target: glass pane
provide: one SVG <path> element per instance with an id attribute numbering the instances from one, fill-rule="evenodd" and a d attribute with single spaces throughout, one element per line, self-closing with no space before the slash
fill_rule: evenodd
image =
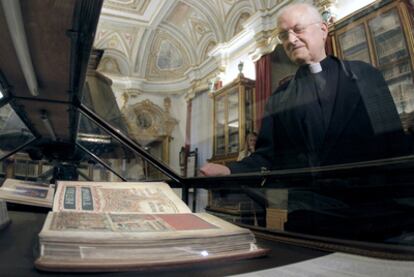
<path id="1" fill-rule="evenodd" d="M 80 126 L 77 138 L 77 143 L 88 150 L 99 158 L 116 173 L 111 172 L 96 161 L 92 166 L 92 174 L 91 178 L 94 180 L 109 181 L 121 181 L 122 179 L 116 175 L 118 174 L 129 181 L 166 180 L 169 178 L 144 160 L 137 154 L 127 147 L 123 145 L 104 131 L 97 125 L 81 114 L 80 122 Z M 156 156 L 160 155 L 159 145 L 155 144 L 154 146 L 153 155 Z"/>
<path id="2" fill-rule="evenodd" d="M 8 103 L 0 108 L 0 158 L 4 156 L 8 153 L 14 150 L 20 146 L 35 138 Z"/>
<path id="3" fill-rule="evenodd" d="M 348 60 L 360 60 L 365 62 L 370 63 L 370 59 L 369 55 L 368 44 L 365 32 L 364 25 L 360 25 L 348 30 L 339 36 L 339 43 L 342 50 L 342 58 Z"/>
<path id="4" fill-rule="evenodd" d="M 402 26 L 396 8 L 386 13 L 380 15 L 376 17 L 369 22 L 369 26 L 373 36 L 377 55 L 378 63 L 391 92 L 405 129 L 408 130 L 409 124 L 406 114 L 411 113 L 414 109 L 414 87 L 413 74 L 410 61 L 408 58 L 408 48 L 402 30 Z"/>
<path id="5" fill-rule="evenodd" d="M 381 66 L 389 63 L 394 62 L 407 57 L 408 53 L 398 14 L 396 8 L 386 13 L 382 14 L 369 21 L 369 27 L 373 36 L 376 51 L 379 65 Z"/>
<path id="6" fill-rule="evenodd" d="M 227 95 L 223 94 L 221 95 L 216 97 L 215 104 L 215 111 L 216 111 L 215 115 L 216 119 L 215 124 L 215 130 L 216 134 L 215 139 L 215 152 L 214 150 L 215 155 L 223 155 L 225 152 L 225 107 L 226 103 L 225 102 L 226 96 Z"/>
<path id="7" fill-rule="evenodd" d="M 239 117 L 239 92 L 237 87 L 228 92 L 228 124 L 227 122 L 228 128 L 228 144 L 227 153 L 237 153 L 239 150 L 239 130 L 240 126 Z"/>
<path id="8" fill-rule="evenodd" d="M 253 105 L 254 105 L 253 94 L 253 89 L 246 87 L 245 90 L 245 124 L 246 132 L 253 132 L 254 130 L 253 126 L 254 122 Z"/>
<path id="9" fill-rule="evenodd" d="M 404 5 L 410 1 L 377 1 L 366 7 L 354 7 L 359 1 L 329 1 L 344 14 L 341 20 L 330 18 L 329 33 L 334 43 L 327 50 L 339 51 L 332 54 L 352 63 L 340 63 L 333 56 L 320 60 L 322 73 L 315 76 L 303 60 L 296 60 L 285 44 L 275 42 L 276 29 L 258 33 L 253 30 L 270 30 L 257 19 L 262 13 L 277 14 L 279 1 L 259 1 L 267 5 L 251 5 L 252 24 L 259 28 L 244 28 L 245 36 L 232 36 L 231 22 L 239 22 L 235 15 L 238 1 L 228 1 L 222 6 L 200 10 L 209 1 L 200 1 L 199 5 L 188 5 L 187 1 L 163 1 L 169 4 L 165 13 L 160 13 L 159 26 L 124 26 L 125 20 L 115 24 L 106 17 L 101 18 L 94 46 L 105 50 L 96 72 L 111 78 L 112 84 L 104 88 L 101 78 L 89 79 L 83 102 L 116 126 L 161 160 L 164 156 L 164 142 L 168 142 L 170 157 L 168 165 L 187 176 L 200 175 L 200 169 L 210 161 L 227 167 L 236 178 L 197 178 L 194 183 L 206 181 L 216 187 L 208 191 L 190 190 L 190 198 L 195 198 L 198 211 L 208 211 L 229 220 L 278 230 L 371 242 L 412 244 L 414 230 L 412 165 L 414 121 L 412 34 L 404 30 L 413 30 L 413 23 L 404 21 L 413 14 Z M 132 154 L 100 129 L 82 119 L 78 143 L 89 149 L 128 180 L 156 179 L 157 171 L 152 171 L 139 156 Z M 318 24 L 297 21 L 298 25 L 287 26 L 290 36 L 313 41 L 318 38 Z M 245 145 L 240 145 L 249 130 L 260 133 L 252 153 L 244 153 Z M 95 180 L 117 178 L 96 162 L 90 164 Z M 266 91 L 267 73 L 271 76 L 271 90 Z M 218 27 L 208 18 L 221 16 Z M 248 87 L 241 79 L 245 77 L 252 82 Z M 217 30 L 225 30 L 226 36 L 216 34 Z M 271 70 L 262 75 L 261 66 Z M 357 14 L 348 14 L 352 5 Z M 257 91 L 257 99 L 252 99 L 255 87 Z M 268 53 L 275 45 L 278 52 Z M 197 156 L 192 158 L 190 153 L 197 150 Z M 173 122 L 168 127 L 159 122 Z M 375 163 L 375 168 L 367 167 L 368 163 Z M 326 42 L 317 41 L 318 48 Z M 86 142 L 93 137 L 97 142 Z M 242 153 L 245 158 L 237 162 Z M 111 7 L 105 2 L 108 13 Z M 260 189 L 251 187 L 262 184 Z M 316 79 L 322 75 L 322 83 Z M 172 129 L 169 134 L 163 130 Z"/>

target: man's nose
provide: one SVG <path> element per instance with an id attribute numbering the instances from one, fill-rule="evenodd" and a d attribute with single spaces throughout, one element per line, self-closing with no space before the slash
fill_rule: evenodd
<path id="1" fill-rule="evenodd" d="M 293 31 L 289 30 L 287 34 L 288 38 L 287 36 L 287 40 L 289 43 L 293 43 L 297 41 L 297 36 Z"/>

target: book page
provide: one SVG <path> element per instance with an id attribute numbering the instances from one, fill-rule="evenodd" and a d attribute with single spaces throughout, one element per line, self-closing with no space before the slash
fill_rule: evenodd
<path id="1" fill-rule="evenodd" d="M 34 182 L 14 179 L 6 179 L 0 189 L 0 199 L 3 199 L 9 202 L 32 205 L 48 207 L 52 207 L 54 191 L 54 185 Z"/>
<path id="2" fill-rule="evenodd" d="M 43 239 L 48 238 L 48 240 L 72 241 L 104 242 L 128 241 L 132 240 L 136 243 L 144 243 L 160 244 L 161 240 L 177 238 L 207 238 L 213 235 L 221 235 L 250 234 L 249 230 L 241 228 L 211 215 L 204 213 L 190 214 L 171 214 L 103 213 L 67 212 L 50 212 L 48 216 L 43 228 L 39 236 Z"/>
<path id="3" fill-rule="evenodd" d="M 134 213 L 168 214 L 181 213 L 191 213 L 191 211 L 166 183 L 155 182 L 80 182 L 58 181 L 57 188 L 53 207 L 53 211 L 101 212 Z"/>

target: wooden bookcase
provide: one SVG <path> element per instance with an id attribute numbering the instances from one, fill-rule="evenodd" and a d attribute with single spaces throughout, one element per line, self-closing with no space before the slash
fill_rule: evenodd
<path id="1" fill-rule="evenodd" d="M 215 92 L 209 95 L 213 98 L 213 155 L 210 160 L 211 162 L 224 164 L 228 162 L 236 160 L 239 152 L 245 143 L 245 133 L 254 131 L 254 107 L 255 81 L 246 78 L 241 74 L 234 81 Z"/>
<path id="2" fill-rule="evenodd" d="M 371 5 L 352 14 L 330 26 L 330 35 L 332 42 L 333 54 L 345 60 L 361 60 L 371 64 L 379 69 L 382 73 L 388 85 L 401 118 L 405 131 L 407 131 L 413 128 L 414 108 L 414 61 L 413 14 L 412 7 L 409 1 L 397 0 L 393 1 L 386 0 L 375 2 Z"/>

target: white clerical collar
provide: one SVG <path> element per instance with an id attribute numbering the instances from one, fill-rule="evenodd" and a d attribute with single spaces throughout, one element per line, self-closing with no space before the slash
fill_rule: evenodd
<path id="1" fill-rule="evenodd" d="M 322 68 L 320 63 L 311 63 L 313 64 L 309 64 L 309 68 L 310 72 L 314 74 L 318 73 L 322 71 Z"/>

